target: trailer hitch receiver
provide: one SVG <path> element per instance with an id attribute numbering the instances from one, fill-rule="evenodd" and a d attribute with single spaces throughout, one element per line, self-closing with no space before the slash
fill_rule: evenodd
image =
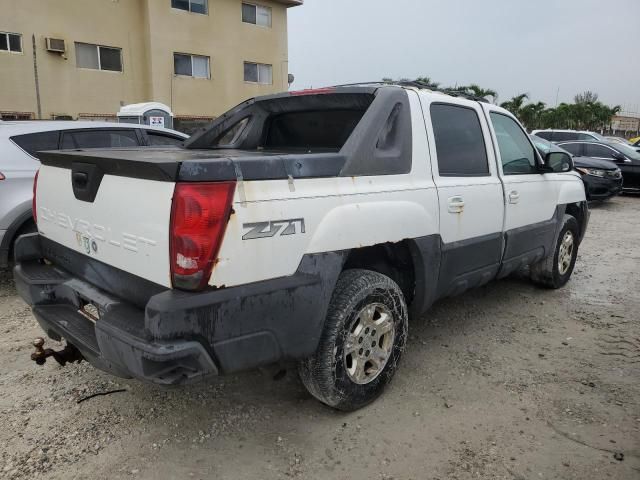
<path id="1" fill-rule="evenodd" d="M 79 350 L 72 345 L 68 344 L 61 351 L 55 351 L 49 348 L 45 349 L 44 346 L 45 341 L 42 337 L 38 337 L 33 341 L 33 345 L 35 348 L 35 352 L 31 354 L 31 358 L 37 365 L 44 365 L 48 357 L 53 357 L 56 362 L 62 366 L 64 366 L 68 363 L 79 362 L 83 360 L 83 357 Z"/>

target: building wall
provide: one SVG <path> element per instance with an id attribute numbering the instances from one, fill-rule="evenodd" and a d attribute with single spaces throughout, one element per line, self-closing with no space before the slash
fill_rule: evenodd
<path id="1" fill-rule="evenodd" d="M 622 114 L 613 117 L 611 123 L 610 127 L 612 131 L 617 133 L 624 134 L 626 133 L 634 135 L 640 133 L 640 117 L 637 113 L 634 117 L 632 114 Z"/>
<path id="2" fill-rule="evenodd" d="M 268 0 L 258 2 L 272 8 L 272 29 L 241 23 L 241 0 L 209 0 L 209 15 L 197 14 L 171 8 L 171 0 L 0 0 L 0 31 L 22 34 L 23 53 L 0 52 L 0 111 L 37 112 L 33 59 L 32 34 L 35 38 L 43 119 L 56 114 L 67 114 L 76 117 L 81 113 L 108 114 L 117 112 L 121 104 L 156 101 L 170 105 L 176 115 L 199 116 L 216 116 L 248 97 L 287 90 L 287 20 L 286 5 Z M 74 41 L 122 48 L 123 73 L 76 68 Z M 211 79 L 175 76 L 173 72 L 173 52 L 210 56 Z M 273 64 L 273 85 L 246 84 L 243 79 L 243 64 L 244 60 Z M 66 59 L 59 54 L 46 52 L 45 37 L 64 38 L 67 45 Z"/>

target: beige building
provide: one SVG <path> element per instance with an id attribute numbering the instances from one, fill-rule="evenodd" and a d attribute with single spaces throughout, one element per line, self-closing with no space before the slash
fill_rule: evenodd
<path id="1" fill-rule="evenodd" d="M 626 136 L 628 137 L 640 135 L 640 114 L 636 114 L 622 112 L 618 115 L 612 117 L 610 128 L 612 134 Z"/>
<path id="2" fill-rule="evenodd" d="M 176 117 L 214 117 L 249 97 L 282 91 L 288 89 L 287 8 L 303 4 L 301 0 L 0 0 L 0 117 L 5 119 L 18 118 L 114 118 L 121 105 L 150 101 L 161 102 L 171 107 Z"/>

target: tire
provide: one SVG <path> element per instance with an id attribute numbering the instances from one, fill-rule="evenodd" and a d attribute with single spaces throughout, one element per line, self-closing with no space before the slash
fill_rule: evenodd
<path id="1" fill-rule="evenodd" d="M 531 279 L 536 283 L 547 288 L 556 289 L 563 287 L 569 280 L 573 272 L 578 252 L 579 226 L 577 220 L 572 216 L 565 214 L 563 218 L 563 224 L 556 239 L 553 253 L 546 258 L 531 266 Z M 570 247 L 570 251 L 566 250 Z"/>
<path id="2" fill-rule="evenodd" d="M 315 354 L 299 363 L 298 371 L 303 384 L 314 397 L 327 405 L 342 411 L 353 411 L 370 403 L 380 396 L 393 377 L 406 344 L 408 328 L 407 306 L 400 287 L 387 276 L 368 270 L 354 269 L 344 271 L 339 277 L 330 302 L 323 332 Z"/>

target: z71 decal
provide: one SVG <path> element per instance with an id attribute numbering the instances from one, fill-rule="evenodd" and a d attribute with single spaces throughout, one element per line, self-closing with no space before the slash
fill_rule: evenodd
<path id="1" fill-rule="evenodd" d="M 250 230 L 242 236 L 242 240 L 248 240 L 273 237 L 277 235 L 292 235 L 301 233 L 305 234 L 305 224 L 304 219 L 301 218 L 295 219 L 259 222 L 243 224 L 243 229 Z"/>

